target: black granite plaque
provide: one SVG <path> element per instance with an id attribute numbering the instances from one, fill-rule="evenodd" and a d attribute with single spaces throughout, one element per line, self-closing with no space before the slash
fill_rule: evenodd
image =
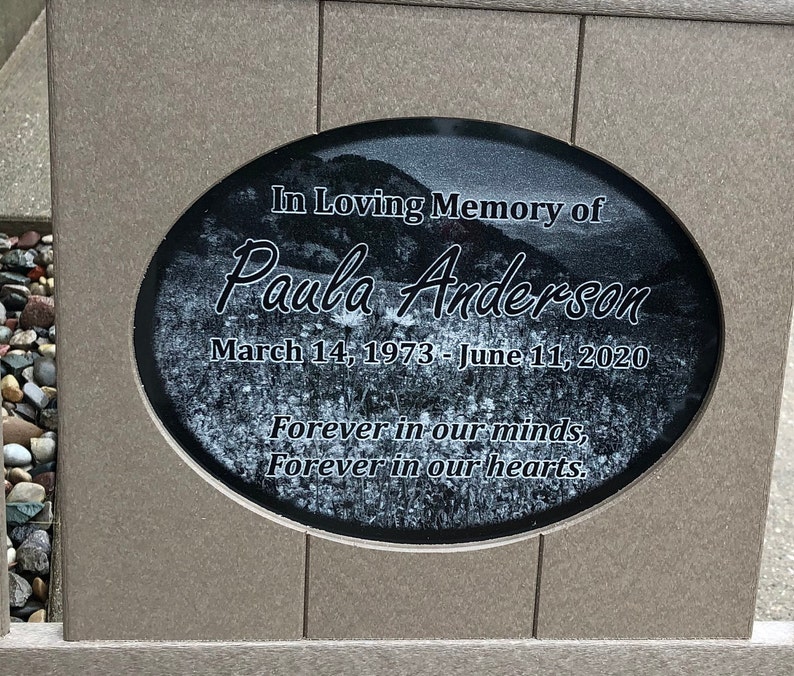
<path id="1" fill-rule="evenodd" d="M 245 497 L 302 525 L 367 539 L 421 544 L 483 540 L 538 528 L 571 516 L 626 487 L 674 447 L 703 406 L 718 368 L 722 331 L 719 299 L 706 262 L 685 228 L 650 192 L 607 162 L 557 140 L 511 126 L 467 120 L 420 118 L 378 121 L 340 128 L 302 139 L 254 160 L 213 187 L 184 213 L 158 248 L 143 281 L 136 310 L 135 345 L 142 385 L 154 411 L 173 437 L 198 464 Z"/>

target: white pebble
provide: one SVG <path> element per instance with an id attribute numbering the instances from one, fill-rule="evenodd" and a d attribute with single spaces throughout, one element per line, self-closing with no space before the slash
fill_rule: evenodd
<path id="1" fill-rule="evenodd" d="M 31 451 L 38 464 L 44 464 L 50 462 L 55 459 L 56 453 L 56 441 L 50 438 L 43 437 L 39 438 L 32 438 L 30 442 L 31 446 Z"/>
<path id="2" fill-rule="evenodd" d="M 51 359 L 55 359 L 56 355 L 56 348 L 55 344 L 47 343 L 39 346 L 38 350 L 40 354 Z"/>
<path id="3" fill-rule="evenodd" d="M 32 463 L 32 455 L 24 446 L 14 443 L 3 445 L 3 456 L 5 465 L 11 467 L 23 467 Z"/>

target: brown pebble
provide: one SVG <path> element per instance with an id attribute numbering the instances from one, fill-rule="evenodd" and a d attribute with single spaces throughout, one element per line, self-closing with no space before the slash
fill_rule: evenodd
<path id="1" fill-rule="evenodd" d="M 31 482 L 32 478 L 30 474 L 21 468 L 19 467 L 14 467 L 10 469 L 8 475 L 8 479 L 12 484 L 16 484 L 22 482 Z"/>
<path id="2" fill-rule="evenodd" d="M 2 387 L 2 395 L 3 399 L 9 402 L 14 403 L 21 403 L 24 397 L 23 390 L 17 386 L 17 387 L 12 386 Z"/>
<path id="3" fill-rule="evenodd" d="M 0 381 L 0 389 L 2 393 L 2 398 L 6 401 L 17 403 L 21 402 L 24 396 L 17 380 L 13 375 L 9 374 L 4 377 Z"/>
<path id="4" fill-rule="evenodd" d="M 45 490 L 47 498 L 50 498 L 54 492 L 55 488 L 56 475 L 55 472 L 43 472 L 32 478 L 33 483 L 41 485 Z"/>
<path id="5" fill-rule="evenodd" d="M 28 623 L 41 623 L 46 622 L 46 610 L 42 609 L 31 614 L 28 620 Z"/>
<path id="6" fill-rule="evenodd" d="M 4 444 L 15 443 L 25 446 L 26 448 L 30 448 L 30 438 L 39 437 L 43 434 L 44 430 L 33 424 L 17 417 L 10 417 L 3 420 L 2 427 Z"/>
<path id="7" fill-rule="evenodd" d="M 9 481 L 6 479 L 4 482 L 5 496 L 7 496 L 13 488 L 13 484 Z"/>
<path id="8" fill-rule="evenodd" d="M 46 604 L 48 599 L 48 586 L 46 582 L 39 577 L 36 577 L 32 583 L 32 588 L 34 596 L 41 602 Z"/>

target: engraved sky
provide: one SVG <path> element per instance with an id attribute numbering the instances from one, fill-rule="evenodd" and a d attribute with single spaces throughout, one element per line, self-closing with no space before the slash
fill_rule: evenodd
<path id="1" fill-rule="evenodd" d="M 579 202 L 591 203 L 596 196 L 605 195 L 609 199 L 603 211 L 603 223 L 579 225 L 561 217 L 550 230 L 525 222 L 491 222 L 510 236 L 524 240 L 548 254 L 579 249 L 590 253 L 579 264 L 595 275 L 608 270 L 617 243 L 626 243 L 631 250 L 624 252 L 636 261 L 638 273 L 644 272 L 645 261 L 667 255 L 672 258 L 675 253 L 661 230 L 642 228 L 652 216 L 615 187 L 591 171 L 559 158 L 523 146 L 517 130 L 516 143 L 453 135 L 413 135 L 356 141 L 315 153 L 325 161 L 344 154 L 354 154 L 390 163 L 412 176 L 430 189 L 444 192 L 459 191 L 466 198 L 564 202 L 569 205 Z M 444 133 L 443 126 L 451 122 L 436 121 Z"/>

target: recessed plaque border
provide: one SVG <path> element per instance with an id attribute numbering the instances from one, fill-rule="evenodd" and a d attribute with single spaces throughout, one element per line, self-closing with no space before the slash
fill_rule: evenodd
<path id="1" fill-rule="evenodd" d="M 197 465 L 210 483 L 218 482 L 232 491 L 239 502 L 276 521 L 307 533 L 334 540 L 391 549 L 419 545 L 419 550 L 496 546 L 559 529 L 574 521 L 578 521 L 625 495 L 639 482 L 647 478 L 671 458 L 697 427 L 719 382 L 725 342 L 725 325 L 722 299 L 714 274 L 698 242 L 672 209 L 649 188 L 608 160 L 580 146 L 510 124 L 483 120 L 434 117 L 399 117 L 348 124 L 299 138 L 266 151 L 241 165 L 217 181 L 182 212 L 153 251 L 141 279 L 134 313 L 132 338 L 135 372 L 146 406 L 184 458 Z M 201 445 L 180 420 L 170 400 L 163 396 L 151 342 L 154 317 L 150 310 L 157 291 L 157 261 L 170 257 L 179 247 L 179 237 L 175 235 L 186 216 L 212 199 L 214 191 L 230 179 L 252 170 L 265 157 L 275 163 L 308 145 L 316 148 L 318 137 L 330 148 L 353 139 L 359 141 L 399 132 L 416 134 L 437 121 L 466 124 L 466 134 L 471 135 L 472 129 L 481 126 L 485 138 L 492 138 L 485 129 L 497 126 L 504 130 L 508 139 L 514 135 L 532 140 L 536 149 L 567 158 L 585 168 L 597 170 L 600 175 L 620 182 L 620 189 L 639 204 L 656 211 L 663 210 L 673 221 L 680 236 L 678 244 L 685 243 L 695 251 L 707 275 L 716 304 L 718 319 L 718 344 L 715 350 L 715 362 L 710 381 L 696 406 L 689 406 L 678 415 L 688 420 L 678 437 L 669 445 L 658 439 L 645 451 L 643 459 L 573 502 L 549 509 L 539 515 L 493 525 L 469 528 L 464 531 L 417 533 L 396 529 L 350 526 L 339 521 L 282 503 L 275 504 L 272 498 L 230 472 L 208 453 L 195 452 Z"/>

